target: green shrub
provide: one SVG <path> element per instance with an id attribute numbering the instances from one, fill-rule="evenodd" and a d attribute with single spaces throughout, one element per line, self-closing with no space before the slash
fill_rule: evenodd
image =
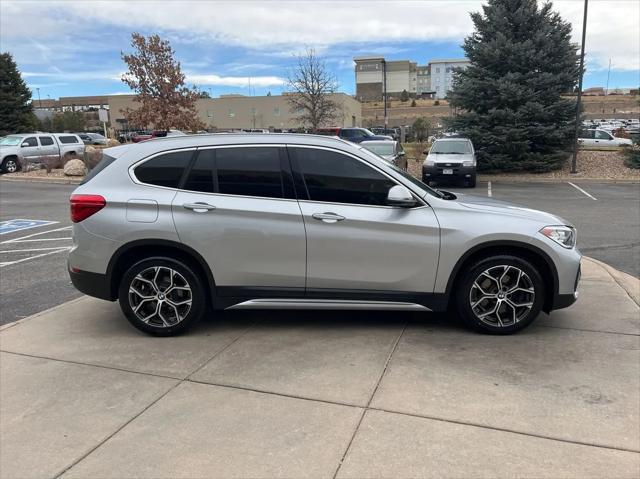
<path id="1" fill-rule="evenodd" d="M 625 165 L 629 168 L 636 169 L 640 169 L 640 145 L 636 144 L 633 147 L 625 149 Z"/>

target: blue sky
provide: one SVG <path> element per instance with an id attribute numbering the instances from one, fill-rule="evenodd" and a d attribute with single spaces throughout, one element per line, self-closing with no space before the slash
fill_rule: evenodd
<path id="1" fill-rule="evenodd" d="M 375 1 L 365 2 L 239 1 L 233 2 L 201 1 L 57 1 L 37 2 L 0 0 L 0 50 L 12 52 L 36 100 L 38 87 L 42 99 L 64 96 L 128 93 L 128 89 L 118 78 L 126 70 L 119 53 L 130 50 L 130 35 L 133 30 L 148 35 L 156 32 L 171 42 L 189 83 L 218 96 L 225 93 L 256 94 L 281 93 L 287 74 L 294 62 L 293 56 L 311 46 L 324 59 L 346 93 L 354 93 L 353 56 L 379 53 L 389 59 L 409 59 L 422 64 L 433 59 L 464 56 L 459 43 L 473 30 L 468 12 L 479 10 L 483 2 L 478 0 L 439 0 L 392 2 Z M 591 0 L 587 42 L 588 63 L 584 86 L 605 86 L 609 57 L 612 61 L 610 87 L 637 87 L 640 83 L 640 2 L 633 0 Z M 582 2 L 577 0 L 557 0 L 554 4 L 557 11 L 574 25 L 574 38 L 577 42 L 581 33 Z M 15 19 L 30 18 L 26 23 Z"/>

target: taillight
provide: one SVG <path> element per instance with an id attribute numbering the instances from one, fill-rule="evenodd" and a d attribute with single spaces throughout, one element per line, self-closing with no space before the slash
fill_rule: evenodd
<path id="1" fill-rule="evenodd" d="M 99 195 L 90 195 L 79 194 L 70 196 L 70 215 L 72 223 L 77 223 L 82 221 L 96 213 L 106 205 L 105 199 Z"/>

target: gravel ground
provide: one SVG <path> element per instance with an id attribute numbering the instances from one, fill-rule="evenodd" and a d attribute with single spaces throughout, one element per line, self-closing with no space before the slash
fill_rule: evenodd
<path id="1" fill-rule="evenodd" d="M 511 173 L 493 174 L 483 173 L 479 175 L 483 180 L 502 179 L 516 180 L 557 179 L 596 179 L 619 180 L 635 180 L 640 181 L 640 169 L 631 169 L 625 166 L 623 153 L 618 151 L 581 150 L 578 155 L 577 162 L 578 174 L 570 174 L 570 159 L 562 169 L 540 174 L 519 172 Z M 423 159 L 417 159 L 409 153 L 408 166 L 409 172 L 416 177 L 420 178 Z"/>
<path id="2" fill-rule="evenodd" d="M 67 179 L 82 178 L 77 176 L 65 176 L 63 170 L 64 169 L 53 169 L 48 175 L 46 169 L 40 169 L 26 172 L 9 173 L 2 176 L 12 178 L 61 178 Z"/>

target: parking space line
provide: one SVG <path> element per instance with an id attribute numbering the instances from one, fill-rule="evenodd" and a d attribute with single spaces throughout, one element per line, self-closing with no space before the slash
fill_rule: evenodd
<path id="1" fill-rule="evenodd" d="M 567 182 L 568 184 L 572 186 L 579 191 L 585 195 L 593 200 L 597 200 L 597 198 L 596 198 L 586 191 L 578 186 L 571 182 Z"/>
<path id="2" fill-rule="evenodd" d="M 16 253 L 31 252 L 48 251 L 55 250 L 59 250 L 67 247 L 61 246 L 57 246 L 59 247 L 37 248 L 24 249 L 14 250 L 4 250 L 0 251 L 0 254 Z"/>
<path id="3" fill-rule="evenodd" d="M 492 186 L 491 181 L 489 181 L 487 187 L 487 191 L 488 197 L 492 197 Z"/>
<path id="4" fill-rule="evenodd" d="M 3 241 L 0 244 L 3 244 L 19 242 L 27 242 L 26 239 L 45 234 L 61 231 L 68 230 L 72 228 L 72 226 L 66 226 L 68 227 L 63 227 L 45 231 L 35 233 L 21 237 Z M 33 241 L 42 241 L 53 240 L 68 239 L 72 238 L 51 238 L 47 239 L 30 240 Z"/>
<path id="5" fill-rule="evenodd" d="M 31 260 L 50 255 L 62 252 L 70 251 L 71 247 L 61 247 L 53 251 L 47 252 L 13 261 L 5 262 L 0 262 L 0 268 L 13 265 Z"/>

